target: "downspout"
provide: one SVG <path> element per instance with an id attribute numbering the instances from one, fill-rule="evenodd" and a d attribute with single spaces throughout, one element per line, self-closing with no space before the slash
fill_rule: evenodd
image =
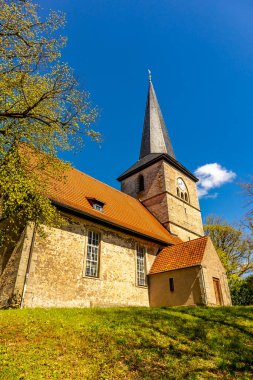
<path id="1" fill-rule="evenodd" d="M 30 246 L 28 259 L 26 271 L 25 278 L 25 280 L 22 294 L 20 308 L 22 309 L 24 306 L 24 299 L 26 291 L 28 279 L 29 278 L 30 266 L 31 268 L 32 255 L 35 243 L 36 231 L 36 223 L 35 221 L 33 231 L 31 244 Z"/>
<path id="2" fill-rule="evenodd" d="M 203 266 L 201 264 L 200 267 L 200 273 L 201 281 L 202 289 L 204 297 L 204 305 L 207 306 L 208 304 L 206 291 L 205 282 L 203 270 Z"/>

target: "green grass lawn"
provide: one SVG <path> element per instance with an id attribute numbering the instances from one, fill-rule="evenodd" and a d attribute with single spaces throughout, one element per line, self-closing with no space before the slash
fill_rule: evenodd
<path id="1" fill-rule="evenodd" d="M 0 379 L 71 379 L 160 379 L 253 379 L 252 367 L 253 307 L 211 308 L 184 308 L 134 308 L 94 309 L 33 309 L 0 311 Z"/>

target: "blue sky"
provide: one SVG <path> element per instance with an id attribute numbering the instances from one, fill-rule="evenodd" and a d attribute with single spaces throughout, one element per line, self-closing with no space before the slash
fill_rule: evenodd
<path id="1" fill-rule="evenodd" d="M 219 188 L 210 188 L 205 196 L 201 197 L 201 204 L 203 219 L 212 212 L 236 223 L 246 211 L 244 197 L 238 184 L 249 181 L 253 165 L 252 143 L 253 137 L 253 2 L 245 0 L 142 0 L 138 1 L 126 0 L 54 0 L 56 1 L 42 0 L 38 2 L 46 12 L 50 9 L 61 10 L 67 14 L 67 24 L 62 34 L 68 36 L 68 43 L 63 52 L 63 60 L 69 63 L 74 69 L 82 88 L 90 91 L 92 100 L 100 108 L 100 116 L 95 127 L 103 133 L 103 144 L 97 144 L 86 140 L 85 148 L 76 155 L 63 155 L 77 168 L 114 187 L 120 188 L 116 178 L 138 160 L 148 82 L 147 69 L 151 68 L 153 82 L 160 105 L 172 142 L 177 160 L 193 172 L 198 168 L 208 164 L 218 164 L 212 169 L 219 168 L 236 174 L 229 183 L 213 181 Z"/>

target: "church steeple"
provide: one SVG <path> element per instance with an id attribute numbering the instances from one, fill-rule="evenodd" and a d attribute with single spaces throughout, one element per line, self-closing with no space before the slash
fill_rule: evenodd
<path id="1" fill-rule="evenodd" d="M 171 157 L 175 158 L 174 152 L 170 140 L 164 121 L 158 102 L 153 85 L 151 79 L 151 74 L 149 70 L 149 85 L 146 106 L 143 129 L 141 146 L 139 159 L 141 159 L 148 155 L 152 153 L 163 153 L 167 154 Z"/>
<path id="2" fill-rule="evenodd" d="M 197 178 L 179 162 L 175 158 L 173 150 L 155 93 L 151 78 L 151 74 L 149 71 L 149 84 L 144 123 L 141 147 L 139 160 L 121 175 L 117 178 L 121 183 L 121 190 L 126 193 L 136 198 L 157 218 L 159 222 L 173 234 L 178 236 L 184 241 L 203 236 L 203 228 L 196 187 Z"/>

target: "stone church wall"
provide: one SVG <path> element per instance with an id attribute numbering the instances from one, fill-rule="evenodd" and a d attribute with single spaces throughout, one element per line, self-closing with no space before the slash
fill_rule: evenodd
<path id="1" fill-rule="evenodd" d="M 121 191 L 129 195 L 142 201 L 153 197 L 165 191 L 163 171 L 163 165 L 162 161 L 158 161 L 160 162 L 155 163 L 150 166 L 145 168 L 125 179 L 121 183 Z M 144 191 L 138 193 L 138 179 L 141 173 L 144 177 Z"/>
<path id="2" fill-rule="evenodd" d="M 123 180 L 121 184 L 121 190 L 126 193 L 140 200 L 143 204 L 171 233 L 176 235 L 184 241 L 197 238 L 204 235 L 202 222 L 195 182 L 166 162 L 162 160 L 145 168 Z M 183 179 L 187 187 L 188 192 L 189 202 L 183 200 L 177 196 L 177 180 L 180 176 Z M 144 191 L 138 193 L 138 179 L 141 173 L 144 177 Z"/>
<path id="3" fill-rule="evenodd" d="M 204 235 L 202 222 L 195 182 L 164 161 L 164 169 L 165 183 L 167 198 L 169 222 L 167 227 L 172 233 L 176 234 L 184 241 L 191 239 L 197 238 Z M 186 185 L 188 192 L 189 202 L 184 201 L 177 196 L 177 180 L 180 176 L 183 179 Z"/>
<path id="4" fill-rule="evenodd" d="M 184 242 L 198 238 L 200 236 L 191 232 L 190 230 L 186 229 L 174 224 L 175 223 L 168 223 L 166 227 L 171 233 L 181 238 Z"/>
<path id="5" fill-rule="evenodd" d="M 164 272 L 152 275 L 149 276 L 150 292 L 150 306 L 154 306 L 158 307 L 163 306 L 183 306 L 200 305 L 204 303 L 203 296 L 201 289 L 200 282 L 200 266 Z M 170 291 L 169 280 L 171 278 L 173 278 L 174 284 L 174 291 Z"/>
<path id="6" fill-rule="evenodd" d="M 196 183 L 186 175 L 182 173 L 177 169 L 166 162 L 163 162 L 164 167 L 164 171 L 165 181 L 166 191 L 175 196 L 177 196 L 176 187 L 177 189 L 177 178 L 181 177 L 184 181 L 187 187 L 188 192 L 191 205 L 199 210 L 200 210 L 196 187 Z"/>
<path id="7" fill-rule="evenodd" d="M 140 200 L 145 207 L 166 227 L 166 223 L 168 222 L 168 211 L 167 198 L 165 190 L 165 183 L 164 176 L 163 161 L 162 160 L 156 163 L 155 163 L 148 167 L 143 169 L 139 172 L 132 175 L 121 182 L 121 190 L 125 193 L 134 197 Z M 138 189 L 138 179 L 141 173 L 144 177 L 144 191 L 138 193 L 136 190 Z"/>
<path id="8" fill-rule="evenodd" d="M 230 290 L 229 292 L 228 283 L 225 270 L 220 260 L 210 239 L 208 239 L 206 248 L 204 256 L 202 261 L 203 273 L 204 280 L 206 292 L 206 301 L 209 306 L 217 305 L 214 287 L 213 278 L 218 279 L 220 283 L 223 305 L 231 305 Z"/>
<path id="9" fill-rule="evenodd" d="M 148 287 L 137 287 L 136 270 L 136 248 L 138 244 L 147 247 L 146 264 L 148 272 L 154 260 L 158 247 L 157 245 L 99 225 L 76 218 L 63 229 L 51 228 L 46 239 L 36 236 L 27 286 L 24 301 L 24 307 L 47 306 L 85 307 L 96 306 L 149 306 Z M 85 277 L 87 233 L 89 229 L 97 231 L 101 234 L 99 278 L 94 278 Z"/>

